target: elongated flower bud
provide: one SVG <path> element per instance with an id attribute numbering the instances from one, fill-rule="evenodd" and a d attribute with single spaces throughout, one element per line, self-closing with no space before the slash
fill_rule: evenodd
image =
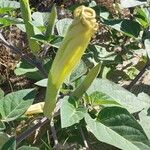
<path id="1" fill-rule="evenodd" d="M 96 16 L 95 12 L 93 9 L 83 6 L 79 6 L 74 12 L 74 19 L 67 32 L 65 37 L 62 42 L 61 46 L 59 48 L 55 58 L 53 62 L 52 67 L 49 73 L 47 90 L 46 94 L 46 98 L 44 108 L 44 115 L 50 118 L 51 114 L 55 107 L 56 100 L 57 94 L 61 85 L 64 81 L 67 76 L 69 75 L 81 58 L 84 53 L 91 38 L 94 33 L 97 29 L 98 25 L 95 18 Z"/>

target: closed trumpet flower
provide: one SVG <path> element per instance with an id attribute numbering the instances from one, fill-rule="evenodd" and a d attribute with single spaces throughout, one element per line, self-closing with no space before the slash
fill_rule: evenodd
<path id="1" fill-rule="evenodd" d="M 64 38 L 60 47 L 59 48 L 55 58 L 52 65 L 51 69 L 49 73 L 48 80 L 45 103 L 44 108 L 44 113 L 46 117 L 51 118 L 51 115 L 55 107 L 56 103 L 56 99 L 59 89 L 61 85 L 77 64 L 81 58 L 85 51 L 92 36 L 97 29 L 98 25 L 95 18 L 96 16 L 95 12 L 93 9 L 83 6 L 79 6 L 81 7 L 76 8 L 74 12 L 74 19 L 67 32 Z"/>

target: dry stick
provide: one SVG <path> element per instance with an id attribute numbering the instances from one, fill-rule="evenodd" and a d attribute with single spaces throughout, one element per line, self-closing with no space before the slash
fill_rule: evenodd
<path id="1" fill-rule="evenodd" d="M 86 139 L 83 132 L 82 128 L 80 126 L 80 132 L 83 139 L 83 140 L 86 150 L 89 150 L 89 147 Z"/>
<path id="2" fill-rule="evenodd" d="M 1 33 L 0 34 L 0 43 L 4 44 L 6 47 L 10 48 L 13 53 L 18 54 L 19 54 L 21 58 L 29 63 L 33 66 L 37 68 L 44 77 L 47 78 L 47 74 L 41 63 L 37 61 L 35 61 L 29 57 L 25 54 L 23 54 L 21 50 L 18 48 L 14 46 L 7 42 Z"/>
<path id="3" fill-rule="evenodd" d="M 24 131 L 23 133 L 16 137 L 16 141 L 17 145 L 22 141 L 28 137 L 30 135 L 37 129 L 42 126 L 50 120 L 46 118 L 48 117 L 45 117 L 41 119 L 37 124 L 30 128 Z"/>
<path id="4" fill-rule="evenodd" d="M 54 124 L 54 118 L 52 116 L 50 124 L 53 138 L 54 139 L 55 147 L 56 150 L 60 150 L 60 145 L 59 145 L 57 136 Z"/>
<path id="5" fill-rule="evenodd" d="M 32 134 L 36 130 L 40 127 L 44 125 L 46 123 L 50 121 L 47 117 L 42 118 L 37 124 L 36 124 L 32 127 L 26 130 L 18 136 L 16 137 L 16 141 L 17 145 L 22 141 Z M 53 120 L 51 120 L 52 126 L 51 124 L 51 129 L 54 141 L 56 142 L 57 140 L 57 149 L 59 145 L 58 146 L 58 142 L 56 132 L 54 125 Z M 57 111 L 54 111 L 52 118 L 58 115 L 58 111 L 60 108 L 60 107 L 55 110 Z M 57 150 L 59 150 L 58 148 Z"/>
<path id="6" fill-rule="evenodd" d="M 149 57 L 145 65 L 139 73 L 135 78 L 132 82 L 131 80 L 131 83 L 125 88 L 130 91 L 131 89 L 142 76 L 146 70 L 150 65 L 150 60 Z"/>

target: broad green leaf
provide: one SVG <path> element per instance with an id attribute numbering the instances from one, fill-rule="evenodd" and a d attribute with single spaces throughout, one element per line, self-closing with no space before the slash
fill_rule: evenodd
<path id="1" fill-rule="evenodd" d="M 136 15 L 135 16 L 137 21 L 145 28 L 147 28 L 149 25 L 149 19 L 150 13 L 147 8 L 136 8 Z"/>
<path id="2" fill-rule="evenodd" d="M 51 46 L 56 47 L 54 48 L 59 48 L 59 46 L 60 46 L 63 39 L 64 38 L 60 36 L 56 36 L 56 38 L 55 38 L 50 42 Z"/>
<path id="3" fill-rule="evenodd" d="M 29 72 L 36 72 L 38 69 L 32 66 L 26 62 L 25 61 L 21 61 L 21 62 L 17 64 L 17 68 L 15 70 L 15 74 L 19 76 L 19 75 L 23 75 Z"/>
<path id="4" fill-rule="evenodd" d="M 147 0 L 121 0 L 121 7 L 124 8 L 128 8 L 137 6 L 147 4 Z"/>
<path id="5" fill-rule="evenodd" d="M 2 17 L 4 18 L 0 18 L 0 26 L 8 26 L 16 24 L 21 24 L 22 23 L 19 18 L 14 18 L 6 16 Z"/>
<path id="6" fill-rule="evenodd" d="M 2 89 L 0 89 L 0 100 L 4 97 L 4 93 Z"/>
<path id="7" fill-rule="evenodd" d="M 114 60 L 116 56 L 117 55 L 113 52 L 108 52 L 106 49 L 106 47 L 104 47 L 97 45 L 89 45 L 88 47 L 88 51 L 85 55 L 85 58 L 87 54 L 87 58 L 89 54 L 92 59 L 93 57 L 96 63 L 97 63 L 103 60 L 110 60 L 114 61 Z"/>
<path id="8" fill-rule="evenodd" d="M 0 14 L 7 13 L 5 12 L 10 12 L 12 10 L 20 8 L 20 3 L 15 1 L 5 0 L 1 0 L 0 3 Z"/>
<path id="9" fill-rule="evenodd" d="M 96 91 L 94 92 L 93 93 L 89 95 L 88 99 L 91 101 L 92 105 L 104 105 L 107 104 L 105 105 L 111 104 L 118 105 L 120 104 L 116 103 L 116 101 L 112 98 L 106 94 L 101 92 Z"/>
<path id="10" fill-rule="evenodd" d="M 87 90 L 89 88 L 93 81 L 96 77 L 98 74 L 100 70 L 101 64 L 100 63 L 96 65 L 96 66 L 92 68 L 83 81 L 75 90 L 72 94 L 72 96 L 78 98 L 78 99 L 82 97 L 82 96 Z"/>
<path id="11" fill-rule="evenodd" d="M 47 87 L 47 84 L 48 78 L 44 79 L 43 79 L 35 83 L 35 85 L 43 87 Z"/>
<path id="12" fill-rule="evenodd" d="M 150 120 L 150 116 L 148 116 L 148 113 L 146 109 L 144 110 L 143 110 L 139 113 L 139 117 L 140 121 L 139 122 L 140 124 L 143 128 L 146 134 L 150 141 L 150 128 L 149 124 Z"/>
<path id="13" fill-rule="evenodd" d="M 150 96 L 144 93 L 140 93 L 139 95 L 138 93 L 138 98 L 142 101 L 144 101 L 148 103 L 149 103 L 149 105 L 147 105 L 147 108 L 143 110 L 139 113 L 139 122 L 143 128 L 145 132 L 149 139 L 150 141 L 150 126 L 148 125 L 150 121 L 150 116 L 148 112 L 149 108 L 150 109 Z"/>
<path id="14" fill-rule="evenodd" d="M 93 7 L 92 8 L 98 5 L 97 4 L 95 1 L 90 1 L 89 6 L 89 7 Z"/>
<path id="15" fill-rule="evenodd" d="M 110 27 L 115 29 L 116 30 L 125 34 L 128 36 L 136 38 L 138 37 L 141 30 L 141 27 L 139 23 L 138 22 L 125 19 L 111 20 L 109 20 L 103 19 L 103 22 L 101 22 L 105 25 L 111 26 Z"/>
<path id="16" fill-rule="evenodd" d="M 23 114 L 33 102 L 35 95 L 35 90 L 33 89 L 24 89 L 26 90 L 22 90 L 10 93 L 5 96 L 0 102 L 0 113 L 2 117 L 2 121 L 5 121 L 6 122 L 14 120 L 18 118 L 22 115 L 23 115 Z"/>
<path id="17" fill-rule="evenodd" d="M 18 62 L 16 69 L 14 70 L 15 74 L 19 76 L 20 75 L 25 75 L 26 77 L 37 81 L 43 79 L 43 77 L 37 68 L 34 67 L 27 62 L 23 60 L 19 63 Z M 51 61 L 45 61 L 44 64 L 44 66 L 43 66 L 46 71 L 48 72 L 51 66 Z"/>
<path id="18" fill-rule="evenodd" d="M 138 147 L 141 148 L 142 144 L 150 146 L 150 141 L 148 141 L 148 139 L 144 131 L 140 125 L 135 119 L 126 109 L 118 107 L 108 107 L 103 109 L 102 109 L 98 115 L 97 120 L 98 120 L 103 124 L 110 127 L 111 129 L 119 134 L 125 138 L 130 141 Z"/>
<path id="19" fill-rule="evenodd" d="M 1 121 L 0 122 L 0 131 L 4 130 L 6 128 L 5 124 Z"/>
<path id="20" fill-rule="evenodd" d="M 124 150 L 148 150 L 150 145 L 149 141 L 142 128 L 134 118 L 132 115 L 130 115 L 128 111 L 123 108 L 117 107 L 107 107 L 103 109 L 102 109 L 99 114 L 97 118 L 98 119 L 93 119 L 88 115 L 86 115 L 85 120 L 87 124 L 87 129 L 88 127 L 89 131 L 93 133 L 97 139 L 101 141 L 109 144 Z"/>
<path id="21" fill-rule="evenodd" d="M 87 67 L 85 63 L 81 60 L 79 64 L 77 65 L 73 71 L 70 76 L 70 81 L 72 82 L 84 75 L 85 75 L 85 74 L 87 71 Z"/>
<path id="22" fill-rule="evenodd" d="M 52 36 L 48 37 L 44 36 L 46 35 L 40 34 L 36 34 L 38 35 L 32 36 L 32 40 L 33 39 L 40 42 L 45 43 L 49 43 L 52 39 L 53 41 L 53 37 Z"/>
<path id="23" fill-rule="evenodd" d="M 22 32 L 26 32 L 25 25 L 23 24 L 16 24 L 16 25 Z"/>
<path id="24" fill-rule="evenodd" d="M 56 23 L 56 27 L 59 35 L 63 37 L 65 36 L 65 34 L 67 31 L 72 22 L 72 19 L 66 18 L 60 20 Z"/>
<path id="25" fill-rule="evenodd" d="M 110 13 L 105 7 L 98 5 L 94 7 L 94 9 L 96 12 L 97 16 L 100 16 L 100 18 L 108 19 L 108 18 L 110 14 Z"/>
<path id="26" fill-rule="evenodd" d="M 5 143 L 6 142 L 8 141 L 9 137 L 6 133 L 0 132 L 0 150 L 1 150 L 2 147 Z"/>
<path id="27" fill-rule="evenodd" d="M 37 24 L 39 26 L 45 26 L 47 24 L 49 13 L 41 12 L 34 12 L 32 15 L 32 17 L 36 25 Z"/>
<path id="28" fill-rule="evenodd" d="M 125 107 L 128 111 L 132 113 L 140 111 L 144 108 L 148 106 L 149 104 L 146 102 L 144 102 L 139 99 L 133 94 L 122 87 L 121 86 L 114 83 L 106 79 L 95 79 L 94 81 L 88 90 L 87 93 L 90 94 L 96 91 L 101 92 L 108 95 L 110 97 L 123 107 Z"/>
<path id="29" fill-rule="evenodd" d="M 60 45 L 62 41 L 63 37 L 55 35 L 46 36 L 41 34 L 36 34 L 38 35 L 32 36 L 32 40 L 33 39 L 40 42 L 45 43 L 49 43 L 52 47 L 59 48 Z"/>
<path id="30" fill-rule="evenodd" d="M 1 149 L 2 150 L 16 150 L 16 142 L 15 137 L 12 137 L 8 139 L 7 142 L 5 142 Z"/>
<path id="31" fill-rule="evenodd" d="M 20 3 L 15 1 L 5 0 L 1 0 L 0 3 L 0 8 L 11 8 L 15 9 L 20 8 Z"/>
<path id="32" fill-rule="evenodd" d="M 147 52 L 149 59 L 150 57 L 150 39 L 146 39 L 144 42 L 145 48 Z"/>
<path id="33" fill-rule="evenodd" d="M 150 106 L 150 96 L 147 94 L 143 92 L 141 93 L 139 93 L 137 97 L 138 97 L 138 99 L 146 103 L 147 103 L 147 107 L 145 108 L 149 108 Z"/>
<path id="34" fill-rule="evenodd" d="M 23 146 L 17 149 L 18 150 L 39 150 L 39 148 L 35 147 L 25 146 Z"/>
<path id="35" fill-rule="evenodd" d="M 48 23 L 46 29 L 45 35 L 48 36 L 52 35 L 54 31 L 54 27 L 56 22 L 57 16 L 57 12 L 55 4 L 52 9 L 48 19 Z"/>
<path id="36" fill-rule="evenodd" d="M 81 119 L 83 119 L 87 111 L 86 108 L 82 107 L 77 107 L 73 104 L 75 100 L 74 99 L 73 97 L 68 97 L 68 96 L 64 98 L 60 109 L 61 119 L 61 127 L 63 128 L 68 127 L 75 124 L 80 122 Z"/>

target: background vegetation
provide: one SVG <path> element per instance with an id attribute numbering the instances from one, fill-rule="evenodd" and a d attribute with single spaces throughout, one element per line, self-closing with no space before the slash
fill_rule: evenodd
<path id="1" fill-rule="evenodd" d="M 73 1 L 69 0 L 60 1 L 48 0 L 30 0 L 30 7 L 26 8 L 23 4 L 23 0 L 18 1 L 4 0 L 0 0 L 0 98 L 0 149 L 5 150 L 26 150 L 49 150 L 54 149 L 58 150 L 62 149 L 67 150 L 77 149 L 104 150 L 116 150 L 120 149 L 127 150 L 150 150 L 150 128 L 149 124 L 150 120 L 150 73 L 149 69 L 150 63 L 150 4 L 149 0 L 109 0 L 105 1 L 101 0 L 92 1 L 88 0 Z M 28 108 L 31 108 L 32 104 L 37 104 L 35 108 L 41 108 L 41 105 L 44 100 L 47 83 L 47 76 L 60 44 L 73 18 L 73 10 L 80 5 L 84 5 L 93 8 L 96 12 L 99 28 L 97 32 L 89 44 L 88 47 L 81 60 L 69 77 L 62 85 L 57 101 L 56 111 L 50 121 L 43 115 L 42 111 L 38 110 L 41 113 L 27 113 Z M 26 10 L 31 11 L 31 15 Z"/>

